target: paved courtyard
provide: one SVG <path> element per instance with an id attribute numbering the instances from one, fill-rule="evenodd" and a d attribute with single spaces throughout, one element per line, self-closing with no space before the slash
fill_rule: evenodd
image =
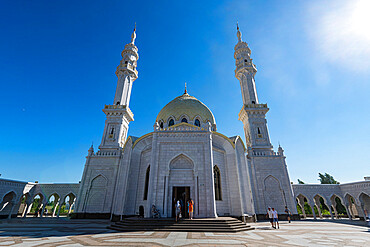
<path id="1" fill-rule="evenodd" d="M 106 229 L 110 221 L 100 220 L 75 220 L 48 218 L 44 219 L 28 218 L 25 219 L 0 220 L 0 246 L 42 246 L 46 247 L 57 246 L 370 246 L 370 228 L 366 226 L 364 222 L 351 222 L 347 220 L 333 222 L 327 221 L 296 221 L 289 224 L 283 221 L 279 230 L 271 229 L 268 222 L 264 222 L 251 224 L 257 230 L 237 233 L 211 233 L 163 232 L 131 232 L 127 233 L 117 232 Z"/>

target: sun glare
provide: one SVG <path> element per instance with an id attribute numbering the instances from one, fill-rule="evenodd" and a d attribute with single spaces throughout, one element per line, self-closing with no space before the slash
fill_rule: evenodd
<path id="1" fill-rule="evenodd" d="M 334 65 L 339 65 L 346 70 L 350 69 L 357 72 L 369 73 L 370 69 L 370 0 L 355 0 L 351 1 L 332 1 L 327 4 L 318 4 L 312 8 L 313 17 L 311 15 L 314 25 L 309 25 L 309 31 L 313 36 L 320 51 L 319 54 L 327 61 Z"/>
<path id="2" fill-rule="evenodd" d="M 350 26 L 354 35 L 367 39 L 367 41 L 370 41 L 370 1 L 365 0 L 361 0 L 356 2 L 353 5 L 352 10 L 349 17 Z"/>

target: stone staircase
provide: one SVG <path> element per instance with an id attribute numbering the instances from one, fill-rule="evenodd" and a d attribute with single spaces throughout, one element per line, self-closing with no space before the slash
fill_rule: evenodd
<path id="1" fill-rule="evenodd" d="M 173 218 L 163 218 L 159 219 L 147 218 L 127 218 L 122 221 L 116 222 L 107 227 L 110 229 L 120 231 L 155 231 L 188 232 L 237 232 L 251 230 L 255 229 L 235 218 L 229 217 L 220 217 L 215 219 L 195 219 L 191 220 L 187 219 L 183 219 L 176 223 Z"/>

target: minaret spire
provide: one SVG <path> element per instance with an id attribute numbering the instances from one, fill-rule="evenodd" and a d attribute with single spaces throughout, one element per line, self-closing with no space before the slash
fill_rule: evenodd
<path id="1" fill-rule="evenodd" d="M 241 39 L 242 35 L 239 29 L 238 22 L 237 23 L 237 33 L 238 41 L 241 42 L 242 42 L 242 37 Z"/>
<path id="2" fill-rule="evenodd" d="M 185 81 L 185 90 L 184 94 L 187 94 L 187 85 Z"/>
<path id="3" fill-rule="evenodd" d="M 135 21 L 135 26 L 133 32 L 131 36 L 131 44 L 133 44 L 133 46 L 136 38 L 136 23 Z"/>

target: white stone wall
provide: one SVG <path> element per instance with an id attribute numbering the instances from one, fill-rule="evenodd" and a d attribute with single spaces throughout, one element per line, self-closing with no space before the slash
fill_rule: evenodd
<path id="1" fill-rule="evenodd" d="M 118 170 L 118 166 L 120 161 L 120 153 L 118 152 L 102 153 L 96 153 L 87 157 L 86 165 L 81 183 L 81 189 L 78 196 L 77 213 L 110 213 L 112 209 L 113 195 L 114 194 Z"/>
<path id="2" fill-rule="evenodd" d="M 252 183 L 256 214 L 266 214 L 267 208 L 270 207 L 274 207 L 280 214 L 284 212 L 286 205 L 290 209 L 293 214 L 297 214 L 291 185 L 285 162 L 285 157 L 275 153 L 271 153 L 268 155 L 250 155 L 248 161 L 250 167 Z"/>

